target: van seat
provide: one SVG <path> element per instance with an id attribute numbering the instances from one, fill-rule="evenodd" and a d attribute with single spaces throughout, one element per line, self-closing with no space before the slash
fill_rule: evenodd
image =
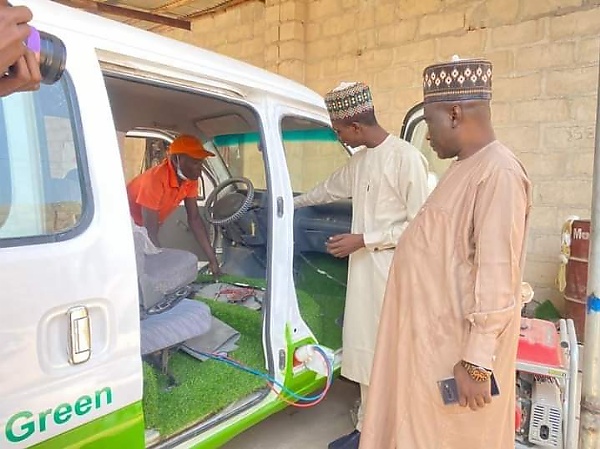
<path id="1" fill-rule="evenodd" d="M 141 353 L 145 355 L 167 350 L 185 341 L 202 335 L 210 330 L 212 319 L 210 308 L 205 304 L 194 300 L 184 299 L 191 291 L 189 285 L 197 278 L 197 257 L 192 253 L 181 250 L 165 248 L 157 248 L 148 237 L 146 229 L 132 222 L 140 292 L 141 324 Z M 172 305 L 160 311 L 161 305 L 173 300 Z"/>
<path id="2" fill-rule="evenodd" d="M 210 309 L 207 305 L 201 302 L 189 299 L 184 299 L 172 308 L 164 312 L 154 315 L 150 315 L 141 321 L 141 355 L 147 355 L 159 351 L 173 347 L 188 340 L 196 338 L 205 334 L 211 329 L 212 317 Z"/>
<path id="3" fill-rule="evenodd" d="M 156 248 L 147 235 L 147 230 L 134 224 L 134 241 L 140 291 L 140 304 L 143 310 L 146 311 L 162 301 L 168 296 L 195 281 L 198 271 L 198 260 L 195 254 L 182 250 L 167 248 Z"/>

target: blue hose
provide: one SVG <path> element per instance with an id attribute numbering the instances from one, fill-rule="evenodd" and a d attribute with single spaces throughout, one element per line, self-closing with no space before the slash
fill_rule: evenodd
<path id="1" fill-rule="evenodd" d="M 303 396 L 296 393 L 285 386 L 267 374 L 250 368 L 230 359 L 215 354 L 199 352 L 198 353 L 210 359 L 223 362 L 240 370 L 264 379 L 269 382 L 279 387 L 284 392 L 291 397 L 299 401 L 309 402 L 316 401 L 322 398 L 323 392 L 316 396 Z M 327 364 L 328 370 L 327 384 L 331 385 L 333 381 L 333 366 L 324 350 L 319 346 L 313 346 L 315 351 L 319 352 Z"/>

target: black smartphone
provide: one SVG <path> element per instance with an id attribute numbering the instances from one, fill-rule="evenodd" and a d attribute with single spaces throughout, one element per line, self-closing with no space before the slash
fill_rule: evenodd
<path id="1" fill-rule="evenodd" d="M 455 378 L 448 378 L 438 382 L 438 386 L 441 394 L 444 405 L 449 405 L 458 403 L 459 399 L 458 390 Z M 490 381 L 491 379 L 491 397 L 499 395 L 499 389 L 495 378 L 493 372 Z"/>

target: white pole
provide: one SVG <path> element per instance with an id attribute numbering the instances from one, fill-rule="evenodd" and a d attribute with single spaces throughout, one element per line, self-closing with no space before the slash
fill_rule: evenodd
<path id="1" fill-rule="evenodd" d="M 580 444 L 580 449 L 600 449 L 600 73 L 599 75 L 595 141 L 591 224 L 590 261 L 588 269 L 588 282 L 587 289 L 588 295 L 585 328 L 584 361 L 581 405 Z M 572 408 L 571 413 L 576 412 Z"/>

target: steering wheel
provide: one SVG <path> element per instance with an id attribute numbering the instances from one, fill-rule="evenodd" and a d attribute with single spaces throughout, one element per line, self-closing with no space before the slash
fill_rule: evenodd
<path id="1" fill-rule="evenodd" d="M 254 196 L 254 187 L 251 181 L 244 177 L 238 177 L 229 179 L 221 183 L 211 192 L 206 201 L 205 206 L 205 217 L 210 224 L 217 225 L 226 225 L 234 222 L 240 219 L 249 209 L 253 202 Z M 244 184 L 247 192 L 243 194 L 236 191 L 228 193 L 221 198 L 217 199 L 220 193 L 228 187 L 235 184 Z"/>

